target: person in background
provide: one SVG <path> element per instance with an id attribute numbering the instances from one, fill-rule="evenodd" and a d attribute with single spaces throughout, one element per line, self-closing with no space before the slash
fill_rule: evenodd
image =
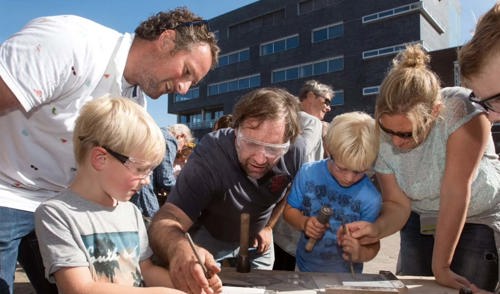
<path id="1" fill-rule="evenodd" d="M 142 186 L 140 190 L 129 200 L 136 205 L 141 212 L 147 225 L 149 225 L 151 219 L 166 199 L 170 190 L 175 184 L 176 178 L 174 174 L 174 166 L 178 148 L 178 143 L 174 136 L 163 126 L 161 129 L 166 145 L 166 153 L 161 163 L 154 169 L 150 179 L 149 184 Z"/>
<path id="2" fill-rule="evenodd" d="M 400 230 L 401 244 L 396 275 L 434 276 L 438 283 L 455 288 L 476 286 L 492 292 L 498 284 L 498 241 L 495 237 L 500 227 L 500 161 L 495 153 L 487 114 L 469 101 L 470 90 L 459 87 L 441 89 L 437 75 L 428 68 L 430 58 L 419 45 L 410 45 L 397 56 L 390 71 L 382 83 L 376 102 L 375 116 L 380 134 L 380 146 L 377 160 L 374 168 L 384 201 L 381 213 L 375 223 L 361 222 L 348 225 L 352 232 L 352 236 L 359 239 L 362 244 L 368 244 Z"/>
<path id="3" fill-rule="evenodd" d="M 174 176 L 177 178 L 185 164 L 186 164 L 189 157 L 194 150 L 196 146 L 196 144 L 192 142 L 190 142 L 185 145 L 182 150 L 181 150 L 177 153 L 176 158 L 174 162 Z"/>
<path id="4" fill-rule="evenodd" d="M 382 203 L 380 194 L 366 174 L 372 167 L 377 155 L 378 143 L 375 133 L 375 120 L 367 114 L 359 112 L 350 112 L 336 116 L 332 121 L 325 138 L 325 148 L 332 157 L 324 160 L 306 163 L 301 168 L 294 180 L 283 214 L 284 219 L 294 228 L 302 234 L 297 245 L 296 257 L 297 267 L 301 272 L 350 272 L 350 260 L 354 261 L 354 270 L 361 274 L 363 266 L 362 262 L 370 260 L 377 254 L 380 247 L 379 241 L 368 247 L 360 246 L 357 240 L 344 233 L 345 237 L 337 240 L 337 231 L 347 223 L 361 220 L 372 222 L 378 217 Z M 333 210 L 333 214 L 329 219 L 329 223 L 323 224 L 316 218 L 323 206 L 327 206 Z M 312 251 L 308 252 L 305 248 L 310 238 L 317 240 Z"/>
<path id="5" fill-rule="evenodd" d="M 500 3 L 496 3 L 485 15 L 481 17 L 477 25 L 473 36 L 458 52 L 458 58 L 463 85 L 473 90 L 469 97 L 470 100 L 482 106 L 487 112 L 491 122 L 500 122 L 500 84 L 498 80 L 500 72 L 500 33 L 499 29 L 500 23 Z"/>
<path id="6" fill-rule="evenodd" d="M 331 86 L 320 83 L 315 80 L 310 80 L 305 82 L 299 93 L 299 97 L 301 110 L 299 113 L 300 122 L 302 131 L 300 135 L 304 140 L 306 144 L 306 157 L 304 162 L 318 161 L 324 158 L 323 135 L 323 126 L 322 121 L 326 113 L 331 110 L 331 101 L 334 97 L 334 93 Z M 294 271 L 296 262 L 295 259 L 296 246 L 300 236 L 300 232 L 291 227 L 287 222 L 280 218 L 274 231 L 275 253 L 275 261 L 274 270 L 287 270 Z"/>
<path id="7" fill-rule="evenodd" d="M 154 215 L 164 203 L 168 195 L 176 181 L 176 161 L 180 153 L 193 139 L 191 131 L 185 124 L 175 124 L 170 126 L 161 128 L 166 145 L 166 152 L 161 164 L 156 167 L 151 175 L 149 184 L 145 185 L 132 197 L 131 201 L 136 204 L 143 215 L 146 225 L 150 223 L 151 219 Z"/>
<path id="8" fill-rule="evenodd" d="M 215 125 L 214 123 L 213 131 L 219 130 L 217 129 L 232 127 L 232 121 L 233 119 L 232 114 L 227 114 L 222 116 L 216 121 Z"/>
<path id="9" fill-rule="evenodd" d="M 219 49 L 213 33 L 209 31 L 205 21 L 185 8 L 178 8 L 158 13 L 140 24 L 133 34 L 123 34 L 87 19 L 71 15 L 44 17 L 35 19 L 0 45 L 0 131 L 7 140 L 0 140 L 1 158 L 0 191 L 0 293 L 12 293 L 17 260 L 22 265 L 37 293 L 56 293 L 57 289 L 46 281 L 35 234 L 33 213 L 40 203 L 67 188 L 76 172 L 76 166 L 72 150 L 72 137 L 74 122 L 82 106 L 89 101 L 107 94 L 127 97 L 142 105 L 146 103 L 146 95 L 154 99 L 168 93 L 186 93 L 191 85 L 200 81 L 217 62 Z"/>
<path id="10" fill-rule="evenodd" d="M 272 269 L 274 259 L 273 252 L 273 228 L 277 219 L 281 215 L 284 204 L 285 191 L 301 165 L 304 155 L 303 141 L 295 141 L 300 129 L 298 117 L 299 106 L 298 99 L 283 89 L 273 88 L 260 88 L 245 94 L 236 104 L 233 113 L 233 128 L 225 128 L 205 135 L 197 145 L 183 169 L 166 202 L 155 216 L 149 228 L 149 233 L 152 249 L 162 262 L 168 262 L 174 284 L 179 289 L 195 293 L 199 293 L 203 285 L 208 285 L 203 269 L 198 264 L 196 272 L 190 269 L 196 261 L 193 252 L 185 236 L 185 232 L 190 232 L 200 254 L 202 262 L 215 276 L 220 270 L 216 262 L 238 256 L 240 241 L 240 215 L 244 212 L 250 214 L 249 246 L 255 249 L 249 251 L 249 258 L 252 268 L 265 269 Z"/>
<path id="11" fill-rule="evenodd" d="M 140 186 L 146 184 L 153 169 L 161 160 L 165 152 L 165 145 L 157 143 L 162 139 L 161 131 L 146 110 L 128 98 L 106 98 L 90 101 L 83 107 L 75 125 L 73 142 L 77 168 L 77 172 L 69 188 L 39 206 L 35 212 L 36 233 L 39 238 L 39 245 L 48 279 L 55 281 L 61 293 L 110 293 L 120 291 L 128 293 L 183 293 L 172 288 L 169 271 L 162 267 L 154 265 L 151 260 L 152 252 L 148 245 L 147 233 L 140 211 L 128 201 Z"/>
<path id="12" fill-rule="evenodd" d="M 176 123 L 178 124 L 175 124 L 171 125 L 167 128 L 170 133 L 176 139 L 178 146 L 178 150 L 183 150 L 186 145 L 193 142 L 194 140 L 192 133 L 188 126 L 184 124 Z"/>
<path id="13" fill-rule="evenodd" d="M 331 109 L 331 102 L 334 96 L 334 92 L 331 86 L 320 83 L 314 80 L 310 80 L 305 82 L 299 93 L 299 99 L 301 104 L 300 119 L 302 130 L 301 136 L 303 136 L 307 143 L 306 160 L 307 162 L 320 160 L 324 158 L 324 149 L 322 140 L 323 134 L 323 126 L 322 122 L 326 113 L 328 113 Z"/>

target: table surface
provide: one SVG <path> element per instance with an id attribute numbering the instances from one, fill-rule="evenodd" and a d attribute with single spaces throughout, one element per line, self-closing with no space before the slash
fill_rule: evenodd
<path id="1" fill-rule="evenodd" d="M 276 292 L 280 293 L 284 292 L 299 293 L 324 293 L 325 285 L 342 285 L 342 281 L 347 281 L 352 280 L 351 274 L 339 273 L 322 273 L 300 272 L 257 270 L 252 270 L 248 273 L 238 273 L 234 268 L 224 267 L 219 274 L 225 286 L 229 286 L 255 288 L 265 289 L 266 294 Z M 408 289 L 407 293 L 443 294 L 452 293 L 457 294 L 457 290 L 441 286 L 435 282 L 433 277 L 399 276 L 398 279 L 405 284 Z M 378 274 L 356 274 L 355 279 L 364 281 L 382 279 Z"/>

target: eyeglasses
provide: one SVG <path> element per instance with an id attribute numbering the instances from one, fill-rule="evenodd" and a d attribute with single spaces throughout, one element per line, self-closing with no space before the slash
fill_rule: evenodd
<path id="1" fill-rule="evenodd" d="M 379 121 L 378 124 L 381 130 L 387 134 L 392 136 L 396 136 L 403 139 L 408 139 L 413 138 L 413 132 L 398 132 L 385 128 Z"/>
<path id="2" fill-rule="evenodd" d="M 207 20 L 199 20 L 197 21 L 183 22 L 179 24 L 171 29 L 175 30 L 179 28 L 185 27 L 189 27 L 193 26 L 193 27 L 197 26 L 201 26 L 205 25 L 207 28 L 207 29 L 209 28 Z"/>
<path id="3" fill-rule="evenodd" d="M 154 166 L 148 165 L 146 164 L 147 162 L 143 160 L 139 160 L 122 154 L 114 151 L 107 147 L 100 146 L 105 150 L 112 156 L 125 166 L 125 167 L 131 171 L 133 175 L 139 178 L 143 179 L 150 176 L 153 172 Z"/>
<path id="4" fill-rule="evenodd" d="M 328 98 L 324 96 L 318 95 L 319 98 L 323 98 L 324 99 L 323 102 L 325 105 L 325 106 L 330 107 L 331 105 L 331 99 Z"/>
<path id="5" fill-rule="evenodd" d="M 276 158 L 281 156 L 285 154 L 288 150 L 290 145 L 289 141 L 283 144 L 273 144 L 261 142 L 244 136 L 241 132 L 238 131 L 237 136 L 236 143 L 239 147 L 251 152 L 258 152 L 262 150 L 264 151 L 266 157 L 271 158 Z"/>
<path id="6" fill-rule="evenodd" d="M 494 95 L 487 98 L 483 99 L 479 97 L 475 96 L 474 92 L 470 92 L 472 93 L 469 96 L 469 100 L 480 105 L 487 110 L 495 112 L 500 113 L 500 93 Z"/>

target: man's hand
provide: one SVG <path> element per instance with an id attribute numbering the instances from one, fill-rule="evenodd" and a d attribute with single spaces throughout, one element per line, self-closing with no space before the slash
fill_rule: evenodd
<path id="1" fill-rule="evenodd" d="M 262 254 L 263 253 L 267 252 L 272 244 L 273 240 L 272 236 L 273 232 L 271 227 L 267 226 L 265 226 L 258 234 L 254 242 L 253 246 L 257 248 L 257 252 Z"/>
<path id="2" fill-rule="evenodd" d="M 222 283 L 217 274 L 220 270 L 212 256 L 208 251 L 201 247 L 197 247 L 198 254 L 200 255 L 201 262 L 203 262 L 209 272 L 211 272 L 211 278 L 207 279 L 203 271 L 187 241 L 177 248 L 175 256 L 170 261 L 169 269 L 171 278 L 173 283 L 176 288 L 190 293 L 208 293 L 206 294 L 219 293 L 222 291 Z"/>

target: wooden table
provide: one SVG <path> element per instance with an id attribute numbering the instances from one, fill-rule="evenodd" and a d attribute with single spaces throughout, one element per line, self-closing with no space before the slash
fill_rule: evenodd
<path id="1" fill-rule="evenodd" d="M 219 274 L 225 286 L 232 286 L 265 289 L 265 293 L 317 294 L 318 293 L 325 293 L 325 285 L 342 285 L 342 281 L 349 280 L 350 274 L 340 273 L 319 273 L 301 272 L 279 271 L 253 270 L 248 273 L 237 273 L 234 268 L 226 267 L 222 267 L 222 270 Z M 452 293 L 457 294 L 458 290 L 445 287 L 439 285 L 435 282 L 433 277 L 401 276 L 397 278 L 406 285 L 407 289 L 406 293 L 443 294 Z M 363 280 L 366 278 L 371 279 L 371 276 L 378 276 L 374 274 L 357 274 L 356 279 Z"/>

